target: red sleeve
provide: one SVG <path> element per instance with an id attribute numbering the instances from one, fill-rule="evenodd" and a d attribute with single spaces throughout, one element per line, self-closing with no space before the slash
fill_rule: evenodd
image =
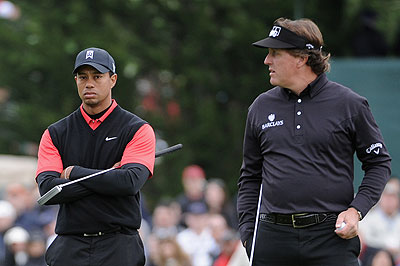
<path id="1" fill-rule="evenodd" d="M 36 176 L 43 172 L 48 171 L 53 171 L 61 173 L 63 170 L 63 166 L 61 158 L 59 153 L 57 149 L 54 145 L 49 132 L 47 128 L 42 136 L 39 147 L 38 156 L 38 162 Z"/>
<path id="2" fill-rule="evenodd" d="M 144 124 L 135 134 L 131 141 L 129 142 L 124 151 L 121 161 L 121 166 L 130 163 L 138 163 L 146 166 L 153 176 L 155 156 L 155 136 L 154 132 L 152 128 L 149 124 Z"/>

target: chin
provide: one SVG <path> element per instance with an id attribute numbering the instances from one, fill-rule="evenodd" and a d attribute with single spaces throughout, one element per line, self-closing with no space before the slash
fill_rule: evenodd
<path id="1" fill-rule="evenodd" d="M 93 106 L 98 104 L 98 101 L 94 99 L 86 99 L 85 98 L 84 103 L 89 106 Z"/>
<path id="2" fill-rule="evenodd" d="M 277 86 L 279 84 L 275 81 L 277 80 L 274 80 L 272 77 L 270 80 L 270 84 L 274 86 Z"/>

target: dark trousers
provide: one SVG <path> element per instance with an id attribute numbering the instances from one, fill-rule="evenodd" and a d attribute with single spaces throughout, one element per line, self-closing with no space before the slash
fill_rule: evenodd
<path id="1" fill-rule="evenodd" d="M 49 266 L 142 266 L 145 264 L 145 260 L 143 244 L 138 234 L 129 234 L 114 233 L 101 236 L 89 237 L 70 235 L 60 235 L 55 239 L 46 252 L 46 261 Z"/>
<path id="2" fill-rule="evenodd" d="M 358 258 L 360 251 L 360 241 L 358 237 L 347 240 L 341 238 L 334 233 L 335 228 L 336 216 L 328 217 L 325 222 L 305 228 L 294 228 L 290 226 L 273 224 L 263 221 L 259 221 L 258 230 L 256 237 L 256 243 L 254 253 L 253 266 L 359 266 Z"/>

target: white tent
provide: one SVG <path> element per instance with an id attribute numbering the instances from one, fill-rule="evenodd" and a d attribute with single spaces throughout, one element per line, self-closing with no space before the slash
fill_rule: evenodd
<path id="1" fill-rule="evenodd" d="M 12 183 L 20 183 L 24 184 L 28 186 L 35 184 L 35 177 L 37 165 L 37 158 L 29 156 L 4 155 L 0 155 L 0 188 L 4 188 L 7 184 Z"/>

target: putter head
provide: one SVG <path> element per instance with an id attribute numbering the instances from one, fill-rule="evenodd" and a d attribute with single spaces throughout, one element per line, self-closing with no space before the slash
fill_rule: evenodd
<path id="1" fill-rule="evenodd" d="M 51 199 L 62 191 L 62 187 L 59 185 L 58 185 L 54 187 L 38 199 L 37 202 L 39 205 L 43 205 Z"/>

